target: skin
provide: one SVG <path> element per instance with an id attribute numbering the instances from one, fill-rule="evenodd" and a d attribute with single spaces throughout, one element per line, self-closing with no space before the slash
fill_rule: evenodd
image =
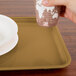
<path id="1" fill-rule="evenodd" d="M 61 5 L 66 6 L 65 13 L 63 15 L 64 17 L 70 19 L 72 22 L 76 23 L 76 0 L 42 0 L 42 4 L 45 6 L 49 7 L 50 6 L 54 6 L 58 5 L 63 6 Z M 61 14 L 61 16 L 62 16 L 62 15 Z"/>

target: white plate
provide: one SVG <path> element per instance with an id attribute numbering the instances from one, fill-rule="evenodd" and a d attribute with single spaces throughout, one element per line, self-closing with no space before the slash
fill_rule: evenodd
<path id="1" fill-rule="evenodd" d="M 16 30 L 13 32 L 18 32 L 18 28 L 17 24 L 14 20 L 7 16 L 3 15 L 0 14 L 0 24 L 4 24 L 4 26 L 5 26 L 9 25 L 7 26 L 12 27 L 12 29 Z"/>
<path id="2" fill-rule="evenodd" d="M 0 46 L 0 56 L 5 54 L 12 50 L 17 44 L 18 42 L 18 35 L 17 35 L 13 37 L 12 40 L 8 42 L 2 46 Z"/>
<path id="3" fill-rule="evenodd" d="M 0 46 L 4 44 L 10 40 L 11 40 L 12 37 L 17 34 L 18 30 L 17 24 L 14 22 L 16 21 L 14 21 L 10 18 L 6 16 L 2 15 L 0 15 Z"/>
<path id="4" fill-rule="evenodd" d="M 1 55 L 7 52 L 7 49 L 6 49 L 6 52 L 5 51 L 2 53 L 3 50 L 3 46 L 4 46 L 4 49 L 6 47 L 7 44 L 7 47 L 9 46 L 11 48 L 8 51 L 10 51 L 14 45 L 15 46 L 16 43 L 10 42 L 15 39 L 14 38 L 12 38 L 16 36 L 17 37 L 16 35 L 17 35 L 17 32 L 18 32 L 18 27 L 15 21 L 8 17 L 3 15 L 0 15 L 0 55 Z M 17 39 L 14 41 L 17 42 Z M 12 44 L 10 45 L 10 44 Z M 15 44 L 13 45 L 13 44 Z M 12 46 L 11 46 L 12 45 Z M 2 50 L 1 50 L 2 49 Z"/>

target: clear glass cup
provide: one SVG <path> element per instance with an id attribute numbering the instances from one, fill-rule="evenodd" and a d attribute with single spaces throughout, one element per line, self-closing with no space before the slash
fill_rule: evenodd
<path id="1" fill-rule="evenodd" d="M 59 6 L 45 7 L 47 6 L 42 5 L 42 0 L 35 0 L 35 4 L 36 14 L 36 18 L 37 22 L 40 26 L 44 26 L 48 27 L 55 26 L 57 23 L 59 18 L 60 8 Z"/>

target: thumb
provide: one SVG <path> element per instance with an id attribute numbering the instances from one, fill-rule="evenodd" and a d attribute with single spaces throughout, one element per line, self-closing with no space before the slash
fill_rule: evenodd
<path id="1" fill-rule="evenodd" d="M 67 5 L 67 0 L 42 0 L 42 4 L 46 6 L 50 6 L 61 5 Z"/>

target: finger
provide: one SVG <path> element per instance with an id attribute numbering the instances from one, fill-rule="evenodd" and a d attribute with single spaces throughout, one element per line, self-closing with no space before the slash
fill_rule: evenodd
<path id="1" fill-rule="evenodd" d="M 42 0 L 42 4 L 46 6 L 50 6 L 59 5 L 67 5 L 67 0 Z"/>
<path id="2" fill-rule="evenodd" d="M 64 17 L 70 20 L 75 23 L 76 23 L 76 16 L 72 14 L 71 13 L 71 18 L 69 15 L 65 14 Z"/>

